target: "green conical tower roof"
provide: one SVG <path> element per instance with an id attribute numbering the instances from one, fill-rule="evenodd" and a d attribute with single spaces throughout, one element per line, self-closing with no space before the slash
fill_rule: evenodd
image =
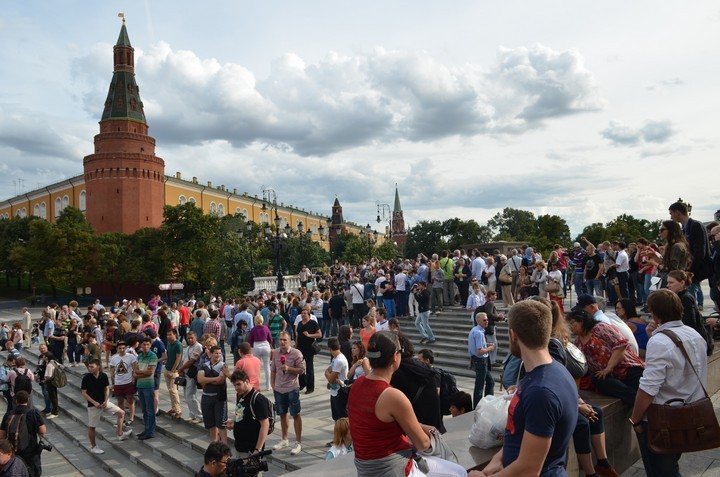
<path id="1" fill-rule="evenodd" d="M 393 212 L 402 212 L 402 208 L 400 202 L 399 195 L 396 183 L 395 195 Z"/>
<path id="2" fill-rule="evenodd" d="M 101 122 L 109 120 L 128 120 L 146 124 L 142 102 L 139 95 L 139 88 L 135 80 L 134 67 L 134 50 L 131 46 L 124 19 L 120 32 L 117 43 L 114 47 L 114 73 L 110 85 L 102 116 Z"/>
<path id="3" fill-rule="evenodd" d="M 117 41 L 116 46 L 122 46 L 131 47 L 131 45 L 127 31 L 124 19 L 123 18 L 123 22 L 119 36 Z"/>

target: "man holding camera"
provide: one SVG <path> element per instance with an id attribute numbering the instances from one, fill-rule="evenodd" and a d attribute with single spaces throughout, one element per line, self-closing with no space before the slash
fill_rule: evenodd
<path id="1" fill-rule="evenodd" d="M 44 419 L 38 410 L 29 406 L 29 392 L 20 390 L 16 393 L 14 399 L 15 403 L 15 407 L 12 412 L 8 412 L 4 417 L 0 426 L 0 439 L 9 438 L 12 442 L 17 439 L 16 435 L 20 432 L 18 426 L 23 425 L 27 427 L 28 442 L 26 447 L 15 449 L 15 454 L 21 458 L 27 466 L 30 477 L 38 477 L 42 474 L 41 461 L 41 454 L 43 447 L 39 439 L 43 437 L 47 431 Z"/>
<path id="2" fill-rule="evenodd" d="M 233 372 L 230 378 L 237 395 L 236 407 L 234 418 L 228 419 L 226 425 L 228 429 L 232 429 L 235 443 L 235 447 L 238 452 L 248 452 L 252 454 L 263 450 L 270 429 L 270 418 L 272 414 L 271 404 L 267 397 L 256 391 L 252 385 L 246 372 L 241 369 Z"/>

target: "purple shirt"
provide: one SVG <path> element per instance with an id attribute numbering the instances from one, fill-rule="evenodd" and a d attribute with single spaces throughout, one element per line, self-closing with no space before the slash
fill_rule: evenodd
<path id="1" fill-rule="evenodd" d="M 259 325 L 261 326 L 256 326 L 251 329 L 246 340 L 252 347 L 256 342 L 268 341 L 272 347 L 273 341 L 272 336 L 269 328 L 265 325 Z"/>

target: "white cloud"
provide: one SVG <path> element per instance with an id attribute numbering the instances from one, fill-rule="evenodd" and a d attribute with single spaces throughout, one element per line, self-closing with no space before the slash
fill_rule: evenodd
<path id="1" fill-rule="evenodd" d="M 329 52 L 319 61 L 309 64 L 297 55 L 288 53 L 273 61 L 267 78 L 258 80 L 252 71 L 236 63 L 221 63 L 213 58 L 204 59 L 189 51 L 174 50 L 166 42 L 159 42 L 145 52 L 136 49 L 136 69 L 147 116 L 158 140 L 175 144 L 195 144 L 209 140 L 225 140 L 240 149 L 257 142 L 305 156 L 322 156 L 356 147 L 402 141 L 425 142 L 453 136 L 472 136 L 496 132 L 519 133 L 538 127 L 547 119 L 601 109 L 604 103 L 598 96 L 593 74 L 583 66 L 582 58 L 577 51 L 557 51 L 541 45 L 512 49 L 500 48 L 494 65 L 484 74 L 482 65 L 449 66 L 423 51 L 403 51 L 378 48 L 366 53 L 351 55 Z M 97 110 L 103 102 L 105 91 L 82 79 L 78 79 L 86 111 Z M 90 54 L 76 61 L 77 68 L 97 72 L 98 68 L 88 64 L 107 61 L 94 48 Z M 107 83 L 108 73 L 102 75 Z"/>
<path id="2" fill-rule="evenodd" d="M 647 120 L 641 128 L 634 128 L 626 125 L 618 121 L 611 120 L 608 127 L 600 132 L 601 136 L 608 140 L 615 145 L 633 146 L 645 143 L 661 144 L 667 142 L 676 132 L 672 122 L 668 120 Z"/>

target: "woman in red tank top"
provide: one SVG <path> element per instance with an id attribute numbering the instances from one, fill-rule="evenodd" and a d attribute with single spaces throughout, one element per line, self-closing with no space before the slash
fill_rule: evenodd
<path id="1" fill-rule="evenodd" d="M 401 350 L 397 336 L 391 331 L 379 331 L 370 338 L 367 355 L 373 370 L 366 376 L 361 376 L 352 386 L 348 402 L 348 412 L 355 456 L 355 462 L 359 477 L 412 476 L 433 475 L 437 472 L 446 475 L 467 476 L 465 470 L 459 465 L 435 457 L 424 458 L 429 462 L 430 472 L 425 474 L 420 471 L 412 457 L 413 453 L 410 440 L 416 449 L 427 449 L 430 445 L 429 433 L 432 428 L 418 422 L 408 398 L 400 391 L 389 385 L 393 373 L 398 369 L 401 359 Z"/>

